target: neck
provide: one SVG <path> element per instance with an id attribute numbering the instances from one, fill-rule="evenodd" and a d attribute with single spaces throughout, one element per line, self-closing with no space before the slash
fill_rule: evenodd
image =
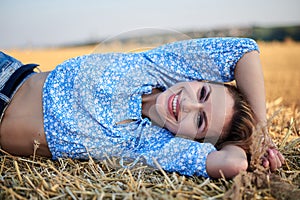
<path id="1" fill-rule="evenodd" d="M 142 98 L 142 113 L 143 117 L 147 117 L 151 119 L 152 121 L 153 116 L 156 116 L 157 114 L 155 107 L 157 98 L 161 92 L 159 89 L 154 88 L 151 94 L 143 95 Z"/>

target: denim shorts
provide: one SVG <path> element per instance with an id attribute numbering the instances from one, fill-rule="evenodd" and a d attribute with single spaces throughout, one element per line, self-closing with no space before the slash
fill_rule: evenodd
<path id="1" fill-rule="evenodd" d="M 0 123 L 1 123 L 4 113 L 7 107 L 14 95 L 18 89 L 27 78 L 34 73 L 34 69 L 39 65 L 35 64 L 28 64 L 24 65 L 19 61 L 12 57 L 7 55 L 0 51 L 0 117 Z"/>

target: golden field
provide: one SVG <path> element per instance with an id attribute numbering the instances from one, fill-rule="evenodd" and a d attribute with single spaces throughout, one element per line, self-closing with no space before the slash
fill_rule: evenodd
<path id="1" fill-rule="evenodd" d="M 300 43 L 291 42 L 279 43 L 267 43 L 259 42 L 261 57 L 265 78 L 267 103 L 269 123 L 268 128 L 270 134 L 278 148 L 286 158 L 286 163 L 282 168 L 273 173 L 267 169 L 263 169 L 257 164 L 262 153 L 257 151 L 257 147 L 263 143 L 258 136 L 262 133 L 258 130 L 254 132 L 253 158 L 251 162 L 252 170 L 240 173 L 237 177 L 232 180 L 219 179 L 215 180 L 206 179 L 201 177 L 188 177 L 166 172 L 161 169 L 157 170 L 144 166 L 138 165 L 132 169 L 124 169 L 119 167 L 115 159 L 108 159 L 104 161 L 95 161 L 91 159 L 87 161 L 82 161 L 67 159 L 60 159 L 56 161 L 49 159 L 38 157 L 23 158 L 10 155 L 0 149 L 0 199 L 169 199 L 299 199 L 300 195 L 300 98 L 299 94 L 300 82 Z M 125 52 L 140 49 L 139 45 L 132 44 L 125 46 L 117 44 L 110 46 L 94 46 L 52 49 L 14 50 L 4 51 L 25 63 L 39 63 L 42 71 L 52 70 L 56 65 L 69 58 L 88 53 L 96 52 Z"/>

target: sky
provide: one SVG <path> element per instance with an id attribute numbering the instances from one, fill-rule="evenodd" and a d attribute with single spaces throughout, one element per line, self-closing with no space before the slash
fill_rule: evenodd
<path id="1" fill-rule="evenodd" d="M 99 40 L 136 32 L 136 30 L 161 30 L 182 32 L 188 30 L 208 30 L 216 28 L 242 27 L 255 25 L 265 27 L 287 25 L 300 25 L 300 0 L 252 0 L 248 1 L 240 0 L 0 0 L 0 49 L 23 48 L 48 47 Z"/>

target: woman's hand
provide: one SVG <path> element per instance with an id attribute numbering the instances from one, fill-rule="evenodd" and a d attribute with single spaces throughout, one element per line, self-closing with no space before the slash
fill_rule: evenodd
<path id="1" fill-rule="evenodd" d="M 275 148 L 268 148 L 267 151 L 266 155 L 262 157 L 262 165 L 266 168 L 268 168 L 273 172 L 277 169 L 281 167 L 285 162 L 285 159 L 281 153 Z"/>
<path id="2" fill-rule="evenodd" d="M 266 126 L 262 128 L 262 133 L 265 138 L 264 139 L 263 145 L 267 145 L 267 149 L 266 147 L 264 156 L 261 158 L 262 162 L 262 166 L 269 169 L 273 172 L 277 170 L 279 168 L 285 163 L 285 159 L 284 157 L 279 151 L 276 147 L 276 146 L 269 134 L 268 131 L 267 127 Z"/>

